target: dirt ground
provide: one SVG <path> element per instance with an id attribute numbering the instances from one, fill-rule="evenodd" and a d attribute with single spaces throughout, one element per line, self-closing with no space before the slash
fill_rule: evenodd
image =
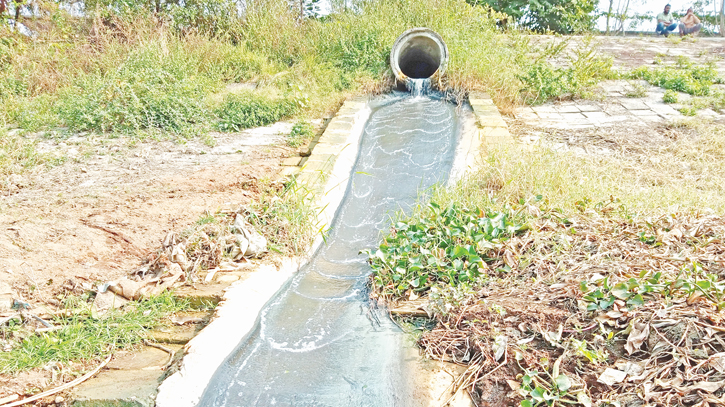
<path id="1" fill-rule="evenodd" d="M 0 211 L 0 280 L 7 282 L 21 299 L 33 303 L 55 304 L 54 296 L 68 279 L 91 284 L 113 280 L 136 268 L 149 253 L 155 250 L 168 232 L 177 232 L 198 219 L 207 211 L 212 212 L 225 207 L 237 208 L 255 197 L 257 180 L 274 177 L 279 172 L 281 160 L 295 152 L 284 145 L 284 137 L 291 127 L 291 123 L 279 123 L 270 127 L 233 134 L 214 134 L 216 146 L 210 147 L 200 142 L 140 142 L 135 144 L 127 139 L 102 140 L 87 136 L 41 141 L 38 148 L 48 154 L 72 157 L 64 164 L 48 171 L 39 169 L 30 174 L 13 177 L 13 184 L 4 191 Z"/>

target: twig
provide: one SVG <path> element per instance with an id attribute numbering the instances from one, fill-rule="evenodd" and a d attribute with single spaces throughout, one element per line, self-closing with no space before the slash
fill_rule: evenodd
<path id="1" fill-rule="evenodd" d="M 159 344 L 151 342 L 145 339 L 143 339 L 143 341 L 145 345 L 159 349 L 169 354 L 169 359 L 166 364 L 162 367 L 162 370 L 164 370 L 170 366 L 173 360 L 174 355 L 173 351 Z"/>
<path id="2" fill-rule="evenodd" d="M 113 354 L 111 354 L 98 366 L 94 370 L 79 378 L 73 381 L 51 390 L 35 395 L 31 397 L 8 404 L 0 405 L 0 407 L 14 407 L 19 406 L 44 398 L 55 394 L 77 385 L 83 382 L 93 376 L 111 360 Z"/>

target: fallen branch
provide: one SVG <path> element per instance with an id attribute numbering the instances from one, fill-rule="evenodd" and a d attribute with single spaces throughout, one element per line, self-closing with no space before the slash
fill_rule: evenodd
<path id="1" fill-rule="evenodd" d="M 28 398 L 7 404 L 0 405 L 0 407 L 14 407 L 19 406 L 44 398 L 55 394 L 75 386 L 85 381 L 94 375 L 108 363 L 111 359 L 113 355 L 109 355 L 103 362 L 92 371 L 81 377 L 73 381 L 56 388 L 36 395 Z"/>

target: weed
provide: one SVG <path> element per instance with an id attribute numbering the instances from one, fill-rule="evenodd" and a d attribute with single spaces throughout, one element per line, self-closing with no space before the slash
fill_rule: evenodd
<path id="1" fill-rule="evenodd" d="M 525 101 L 530 104 L 542 103 L 553 98 L 557 98 L 567 95 L 583 97 L 591 93 L 593 88 L 603 79 L 612 79 L 617 77 L 617 73 L 612 68 L 612 60 L 598 56 L 589 44 L 585 44 L 576 51 L 576 55 L 570 59 L 568 68 L 555 68 L 546 59 L 561 53 L 567 43 L 562 41 L 559 45 L 548 48 L 530 65 L 525 73 L 519 77 L 525 85 L 523 92 Z"/>
<path id="2" fill-rule="evenodd" d="M 295 124 L 292 128 L 291 132 L 287 138 L 287 144 L 292 147 L 298 147 L 311 139 L 314 135 L 314 129 L 312 125 L 308 122 L 304 121 L 300 121 Z"/>
<path id="3" fill-rule="evenodd" d="M 295 103 L 288 100 L 273 100 L 269 98 L 249 93 L 241 95 L 231 95 L 226 98 L 224 102 L 215 112 L 219 119 L 217 125 L 218 130 L 226 132 L 237 131 L 248 128 L 267 125 L 275 122 L 294 113 L 296 109 Z"/>
<path id="4" fill-rule="evenodd" d="M 525 230 L 525 226 L 514 222 L 506 212 L 485 212 L 479 209 L 468 209 L 454 205 L 442 208 L 432 201 L 424 211 L 408 219 L 396 222 L 390 234 L 385 237 L 377 250 L 366 250 L 373 272 L 373 284 L 383 297 L 401 297 L 412 292 L 420 295 L 430 290 L 431 286 L 439 282 L 451 286 L 456 286 L 462 283 L 473 284 L 489 269 L 485 262 L 490 251 L 501 247 L 502 243 L 513 235 Z M 507 272 L 506 266 L 500 272 Z"/>
<path id="5" fill-rule="evenodd" d="M 697 109 L 691 106 L 684 106 L 679 109 L 678 110 L 685 116 L 695 116 L 697 112 Z"/>
<path id="6" fill-rule="evenodd" d="M 647 91 L 645 87 L 638 83 L 634 82 L 633 82 L 631 83 L 630 84 L 631 88 L 625 95 L 626 97 L 633 98 L 641 98 L 646 96 L 647 95 Z"/>
<path id="7" fill-rule="evenodd" d="M 293 180 L 285 185 L 268 183 L 262 186 L 262 194 L 247 207 L 245 215 L 248 221 L 267 237 L 271 249 L 284 254 L 295 255 L 301 254 L 307 250 L 315 236 L 323 232 L 314 221 L 317 216 L 317 211 L 313 204 L 313 193 Z"/>
<path id="8" fill-rule="evenodd" d="M 556 365 L 552 373 L 547 372 L 527 371 L 521 379 L 521 385 L 519 391 L 520 395 L 525 398 L 521 402 L 521 407 L 527 407 L 546 406 L 558 404 L 576 404 L 583 401 L 582 396 L 588 398 L 583 388 L 577 392 L 573 391 L 571 379 L 565 374 L 560 374 Z"/>
<path id="9" fill-rule="evenodd" d="M 676 91 L 668 89 L 664 92 L 663 99 L 664 102 L 669 104 L 678 102 L 678 94 Z"/>
<path id="10" fill-rule="evenodd" d="M 699 96 L 709 95 L 711 91 L 711 85 L 721 81 L 715 69 L 714 63 L 710 63 L 703 66 L 697 66 L 693 64 L 685 57 L 679 57 L 675 67 L 664 67 L 651 69 L 644 66 L 636 69 L 629 73 L 629 77 L 633 79 L 643 79 L 653 85 L 667 89 Z"/>
<path id="11" fill-rule="evenodd" d="M 638 277 L 633 277 L 625 281 L 612 285 L 606 277 L 593 283 L 582 282 L 580 286 L 581 290 L 584 294 L 583 298 L 588 304 L 587 311 L 605 311 L 610 309 L 617 300 L 621 300 L 630 309 L 644 305 L 648 301 L 660 301 L 661 296 L 668 300 L 677 297 L 689 298 L 695 294 L 700 295 L 709 300 L 720 309 L 725 308 L 725 281 L 721 281 L 717 274 L 705 274 L 701 265 L 695 263 L 684 266 L 676 276 L 665 276 L 660 272 L 653 273 L 643 270 Z M 593 284 L 594 288 L 590 288 Z"/>

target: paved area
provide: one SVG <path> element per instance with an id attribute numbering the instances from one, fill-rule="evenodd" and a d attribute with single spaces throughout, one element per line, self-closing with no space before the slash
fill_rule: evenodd
<path id="1" fill-rule="evenodd" d="M 650 126 L 654 123 L 664 123 L 674 120 L 686 118 L 677 110 L 683 106 L 679 104 L 667 104 L 663 102 L 664 89 L 651 86 L 643 81 L 633 81 L 620 80 L 603 82 L 597 100 L 584 100 L 564 101 L 549 103 L 537 106 L 518 108 L 515 113 L 515 118 L 530 124 L 546 128 L 569 129 L 581 129 L 620 126 Z M 725 112 L 721 111 L 717 112 L 710 109 L 702 109 L 697 112 L 697 117 L 717 121 L 725 121 Z M 637 86 L 644 88 L 647 93 L 642 97 L 627 97 L 634 91 Z M 680 100 L 687 100 L 690 95 L 680 94 Z"/>

